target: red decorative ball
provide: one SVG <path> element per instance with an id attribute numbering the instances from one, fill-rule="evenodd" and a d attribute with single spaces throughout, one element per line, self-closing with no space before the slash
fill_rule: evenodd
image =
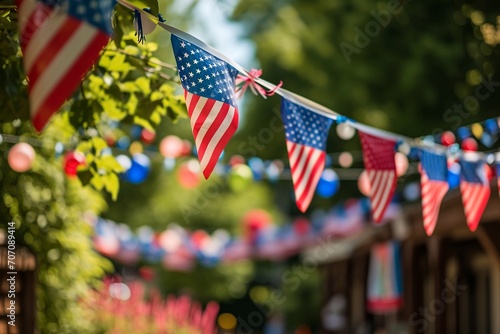
<path id="1" fill-rule="evenodd" d="M 153 143 L 156 137 L 156 134 L 150 130 L 144 129 L 141 131 L 141 141 L 145 143 L 145 144 L 149 144 Z"/>
<path id="2" fill-rule="evenodd" d="M 471 138 L 467 138 L 463 140 L 461 146 L 464 151 L 477 151 L 478 147 L 477 141 L 475 139 Z"/>
<path id="3" fill-rule="evenodd" d="M 86 163 L 85 156 L 83 153 L 77 151 L 73 151 L 67 153 L 64 158 L 64 170 L 67 176 L 76 176 L 77 174 L 77 170 L 78 166 L 83 165 Z"/>
<path id="4" fill-rule="evenodd" d="M 236 156 L 232 156 L 229 161 L 229 166 L 233 167 L 234 166 L 241 164 L 245 164 L 245 158 L 239 155 L 234 155 Z"/>
<path id="5" fill-rule="evenodd" d="M 446 131 L 442 133 L 441 138 L 441 143 L 445 146 L 449 146 L 455 143 L 456 139 L 456 138 L 453 132 L 449 131 Z"/>

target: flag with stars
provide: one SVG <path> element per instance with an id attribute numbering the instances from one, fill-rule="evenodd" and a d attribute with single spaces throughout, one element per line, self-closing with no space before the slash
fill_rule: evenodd
<path id="1" fill-rule="evenodd" d="M 325 151 L 326 145 L 326 141 L 332 120 L 311 111 L 284 98 L 282 98 L 281 112 L 285 130 L 287 147 L 293 184 L 294 186 L 296 203 L 298 207 L 302 212 L 306 211 L 311 201 L 319 179 L 325 167 L 326 155 Z"/>
<path id="2" fill-rule="evenodd" d="M 435 229 L 439 213 L 440 206 L 443 198 L 449 189 L 449 185 L 447 179 L 447 160 L 445 155 L 437 154 L 423 149 L 420 153 L 421 164 L 419 169 L 421 174 L 421 189 L 422 205 L 423 223 L 425 231 L 428 236 L 432 235 Z"/>
<path id="3" fill-rule="evenodd" d="M 23 55 L 23 61 L 24 69 L 28 79 L 28 88 L 30 107 L 30 113 L 33 125 L 36 131 L 41 132 L 49 120 L 72 94 L 80 83 L 84 76 L 98 57 L 101 50 L 108 42 L 112 33 L 111 16 L 115 0 L 18 0 L 20 42 Z"/>
<path id="4" fill-rule="evenodd" d="M 395 165 L 395 148 L 396 142 L 394 141 L 381 138 L 359 131 L 363 153 L 363 159 L 366 170 L 368 174 L 370 186 L 370 200 L 372 215 L 375 222 L 381 222 L 385 212 L 392 199 L 396 188 L 397 180 Z"/>
<path id="5" fill-rule="evenodd" d="M 235 95 L 235 81 L 238 71 L 230 65 L 195 45 L 172 34 L 171 40 L 181 82 L 184 89 L 184 95 L 198 156 L 204 177 L 208 179 L 226 145 L 238 127 L 238 113 Z"/>
<path id="6" fill-rule="evenodd" d="M 477 161 L 469 161 L 461 159 L 460 163 L 461 169 L 461 174 L 460 187 L 466 220 L 468 226 L 471 231 L 475 231 L 479 224 L 481 218 L 490 196 L 490 190 L 489 181 L 486 172 L 486 167 L 485 162 L 481 160 Z"/>

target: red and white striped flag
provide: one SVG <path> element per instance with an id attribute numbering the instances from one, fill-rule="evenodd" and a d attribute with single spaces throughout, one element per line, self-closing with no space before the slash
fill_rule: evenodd
<path id="1" fill-rule="evenodd" d="M 396 188 L 397 180 L 395 165 L 395 148 L 396 142 L 371 135 L 359 131 L 363 152 L 363 157 L 365 168 L 367 171 L 371 188 L 370 195 L 371 209 L 373 218 L 375 222 L 381 222 L 385 212 L 392 199 Z"/>
<path id="2" fill-rule="evenodd" d="M 313 197 L 318 182 L 324 169 L 326 158 L 325 148 L 329 129 L 332 123 L 332 120 L 311 111 L 284 98 L 282 98 L 281 112 L 285 130 L 287 147 L 289 158 L 292 177 L 295 193 L 295 198 L 297 206 L 302 212 L 306 211 Z"/>
<path id="3" fill-rule="evenodd" d="M 449 185 L 447 181 L 447 161 L 446 156 L 423 150 L 422 149 L 420 158 L 421 160 L 420 168 L 421 178 L 421 189 L 422 205 L 423 223 L 426 234 L 430 236 L 434 232 L 436 225 L 442 200 L 449 188 Z"/>
<path id="4" fill-rule="evenodd" d="M 208 179 L 226 145 L 238 127 L 238 113 L 235 94 L 235 80 L 238 73 L 235 68 L 204 50 L 195 45 L 172 34 L 171 39 L 181 82 L 183 88 L 198 156 L 204 177 Z"/>
<path id="5" fill-rule="evenodd" d="M 101 50 L 108 42 L 112 33 L 111 16 L 115 1 L 111 0 L 91 0 L 87 1 L 69 0 L 18 0 L 20 40 L 23 57 L 24 69 L 28 79 L 28 87 L 31 119 L 36 131 L 41 132 L 50 119 L 73 93 L 84 76 L 98 57 Z"/>
<path id="6" fill-rule="evenodd" d="M 460 187 L 466 220 L 468 226 L 471 231 L 475 231 L 479 224 L 480 220 L 488 202 L 490 194 L 490 187 L 485 168 L 486 167 L 485 162 L 481 160 L 477 161 L 472 161 L 460 160 L 461 172 L 461 176 Z"/>

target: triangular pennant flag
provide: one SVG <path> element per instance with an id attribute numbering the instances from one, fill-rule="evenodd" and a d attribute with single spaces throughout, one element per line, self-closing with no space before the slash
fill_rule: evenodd
<path id="1" fill-rule="evenodd" d="M 30 112 L 33 125 L 36 131 L 41 132 L 52 116 L 72 94 L 99 55 L 102 48 L 106 46 L 112 34 L 111 17 L 112 11 L 115 4 L 115 0 L 92 0 L 88 1 L 68 0 L 18 0 L 20 42 L 23 53 L 24 70 L 28 78 L 28 89 L 30 105 Z"/>
<path id="2" fill-rule="evenodd" d="M 235 81 L 238 71 L 230 65 L 195 45 L 172 34 L 171 39 L 174 53 L 185 98 L 198 156 L 202 169 L 204 177 L 208 179 L 226 145 L 238 127 L 238 113 L 235 94 Z"/>
<path id="3" fill-rule="evenodd" d="M 486 167 L 485 162 L 481 160 L 477 161 L 472 161 L 460 160 L 461 172 L 461 176 L 460 187 L 466 220 L 468 226 L 471 231 L 475 231 L 479 224 L 482 215 L 489 199 L 490 193 L 490 188 L 485 168 Z"/>
<path id="4" fill-rule="evenodd" d="M 370 201 L 373 218 L 375 222 L 381 222 L 385 212 L 393 197 L 397 183 L 397 176 L 395 166 L 395 141 L 385 139 L 368 134 L 359 131 L 363 152 L 363 157 L 365 168 L 367 171 L 371 188 L 370 195 Z"/>
<path id="5" fill-rule="evenodd" d="M 446 156 L 423 150 L 421 152 L 421 163 L 420 165 L 421 181 L 422 211 L 423 217 L 423 223 L 425 231 L 428 236 L 432 235 L 436 225 L 439 213 L 440 206 L 443 198 L 449 189 L 449 185 L 447 181 L 447 161 Z"/>
<path id="6" fill-rule="evenodd" d="M 287 148 L 295 194 L 296 203 L 298 207 L 302 212 L 306 211 L 313 197 L 317 184 L 325 166 L 326 156 L 325 150 L 326 146 L 326 141 L 332 120 L 283 98 L 281 106 L 281 112 L 285 130 Z"/>

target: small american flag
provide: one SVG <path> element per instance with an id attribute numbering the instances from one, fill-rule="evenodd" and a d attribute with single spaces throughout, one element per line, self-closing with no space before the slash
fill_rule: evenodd
<path id="1" fill-rule="evenodd" d="M 172 34 L 171 39 L 181 82 L 184 89 L 184 93 L 192 130 L 203 174 L 207 180 L 214 168 L 224 148 L 238 127 L 238 113 L 235 95 L 235 81 L 238 71 L 230 65 L 202 49 Z"/>
<path id="2" fill-rule="evenodd" d="M 98 57 L 101 50 L 107 44 L 112 33 L 111 16 L 115 0 L 18 0 L 20 41 L 24 57 L 23 60 L 25 72 L 28 78 L 28 87 L 31 117 L 35 130 L 41 131 L 52 116 L 74 92 L 83 77 Z"/>
<path id="3" fill-rule="evenodd" d="M 326 157 L 325 149 L 326 145 L 326 141 L 332 120 L 311 111 L 292 102 L 283 98 L 281 108 L 281 112 L 286 135 L 286 141 L 295 193 L 296 203 L 298 207 L 302 212 L 306 211 L 311 201 L 319 179 L 324 169 Z"/>
<path id="4" fill-rule="evenodd" d="M 447 160 L 445 155 L 437 154 L 422 149 L 420 157 L 421 161 L 420 169 L 421 177 L 422 215 L 423 213 L 423 223 L 425 231 L 428 236 L 432 235 L 435 229 L 439 213 L 440 206 L 443 198 L 449 189 L 449 185 L 447 181 Z"/>
<path id="5" fill-rule="evenodd" d="M 461 172 L 461 176 L 460 187 L 466 220 L 468 226 L 471 231 L 475 231 L 479 224 L 481 218 L 490 196 L 490 188 L 488 179 L 486 173 L 484 161 L 472 161 L 460 160 Z"/>
<path id="6" fill-rule="evenodd" d="M 394 141 L 381 138 L 359 131 L 363 152 L 363 157 L 365 168 L 367 171 L 371 188 L 370 198 L 372 215 L 375 222 L 381 221 L 387 208 L 391 201 L 395 191 L 397 182 L 397 178 L 395 166 L 395 148 L 396 142 Z"/>

